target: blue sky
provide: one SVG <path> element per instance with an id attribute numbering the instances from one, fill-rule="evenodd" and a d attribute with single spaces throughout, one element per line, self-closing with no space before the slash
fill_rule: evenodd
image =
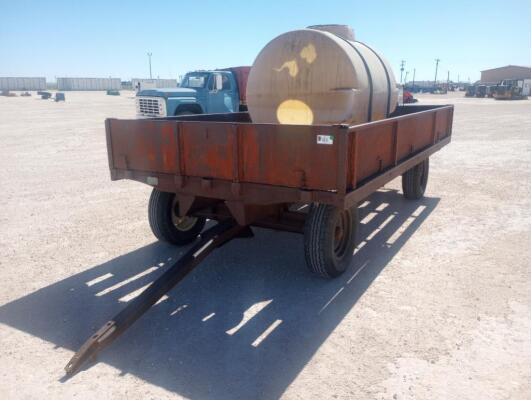
<path id="1" fill-rule="evenodd" d="M 106 77 L 111 76 L 127 80 L 133 77 L 149 77 L 146 51 L 152 52 L 153 77 L 174 78 L 190 70 L 252 64 L 256 55 L 266 43 L 280 33 L 314 24 L 338 23 L 352 26 L 358 39 L 375 47 L 388 58 L 399 80 L 400 61 L 404 58 L 410 79 L 415 67 L 417 80 L 434 80 L 435 58 L 440 58 L 439 77 L 445 77 L 449 70 L 451 79 L 472 80 L 479 79 L 480 70 L 509 64 L 531 65 L 531 0 L 465 2 L 461 1 L 347 1 L 333 0 L 311 1 L 173 1 L 48 1 L 0 0 L 0 76 L 46 76 L 50 81 L 59 76 Z"/>

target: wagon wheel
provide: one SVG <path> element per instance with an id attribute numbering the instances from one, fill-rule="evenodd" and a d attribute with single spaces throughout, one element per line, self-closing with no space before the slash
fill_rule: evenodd
<path id="1" fill-rule="evenodd" d="M 355 207 L 345 210 L 329 205 L 319 204 L 311 207 L 305 224 L 304 235 L 304 243 L 306 263 L 311 272 L 326 278 L 331 278 L 336 277 L 343 273 L 348 267 L 353 257 L 353 253 L 356 239 L 357 223 L 357 208 Z"/>
<path id="2" fill-rule="evenodd" d="M 205 224 L 205 218 L 189 216 L 179 217 L 178 210 L 178 202 L 175 193 L 162 192 L 154 188 L 149 199 L 148 214 L 150 227 L 154 235 L 160 240 L 177 245 L 184 245 L 193 242 L 202 230 Z"/>
<path id="3" fill-rule="evenodd" d="M 402 176 L 402 185 L 404 197 L 411 200 L 415 200 L 419 199 L 423 197 L 426 189 L 428 179 L 429 171 L 429 158 L 426 158 L 425 160 L 413 167 L 406 171 Z"/>

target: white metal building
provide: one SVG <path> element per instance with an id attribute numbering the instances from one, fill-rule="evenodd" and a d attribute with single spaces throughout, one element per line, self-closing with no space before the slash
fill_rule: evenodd
<path id="1" fill-rule="evenodd" d="M 132 78 L 132 89 L 138 89 L 140 83 L 140 90 L 147 89 L 168 88 L 177 87 L 177 79 L 148 79 Z"/>
<path id="2" fill-rule="evenodd" d="M 110 90 L 121 90 L 121 78 L 57 78 L 57 90 L 70 91 L 68 90 L 77 91 L 85 91 Z"/>
<path id="3" fill-rule="evenodd" d="M 39 90 L 46 90 L 46 79 L 43 77 L 0 77 L 0 90 L 14 90 L 18 91 Z"/>

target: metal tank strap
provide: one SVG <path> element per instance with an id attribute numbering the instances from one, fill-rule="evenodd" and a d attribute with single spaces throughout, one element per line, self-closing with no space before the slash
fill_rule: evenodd
<path id="1" fill-rule="evenodd" d="M 343 40 L 351 46 L 359 56 L 363 63 L 368 77 L 369 89 L 369 95 L 368 118 L 368 122 L 372 122 L 372 114 L 373 92 L 373 82 L 371 73 L 368 65 L 367 62 L 361 53 L 355 46 L 352 42 L 340 36 L 334 35 L 337 37 Z"/>
<path id="2" fill-rule="evenodd" d="M 389 117 L 390 112 L 391 100 L 391 84 L 389 72 L 387 68 L 387 67 L 378 53 L 372 48 L 366 44 L 362 42 L 358 41 L 355 42 L 359 43 L 367 48 L 371 51 L 373 52 L 380 62 L 385 72 L 386 77 L 387 81 L 387 90 L 388 94 L 387 99 L 387 108 L 386 117 Z"/>

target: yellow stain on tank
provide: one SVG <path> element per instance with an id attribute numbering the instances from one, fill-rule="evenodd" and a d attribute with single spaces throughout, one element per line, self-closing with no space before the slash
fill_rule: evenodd
<path id="1" fill-rule="evenodd" d="M 310 43 L 302 49 L 299 54 L 301 58 L 305 60 L 307 63 L 312 64 L 315 60 L 317 57 L 317 55 L 315 47 L 312 43 Z"/>
<path id="2" fill-rule="evenodd" d="M 308 105 L 302 101 L 293 99 L 289 99 L 282 102 L 277 108 L 277 112 L 276 112 L 278 121 L 282 124 L 297 125 L 312 125 L 314 117 L 312 109 Z"/>
<path id="3" fill-rule="evenodd" d="M 298 73 L 298 68 L 297 61 L 295 60 L 290 60 L 292 61 L 287 61 L 279 68 L 274 68 L 275 71 L 280 72 L 285 69 L 287 68 L 288 72 L 291 77 L 296 77 Z"/>

